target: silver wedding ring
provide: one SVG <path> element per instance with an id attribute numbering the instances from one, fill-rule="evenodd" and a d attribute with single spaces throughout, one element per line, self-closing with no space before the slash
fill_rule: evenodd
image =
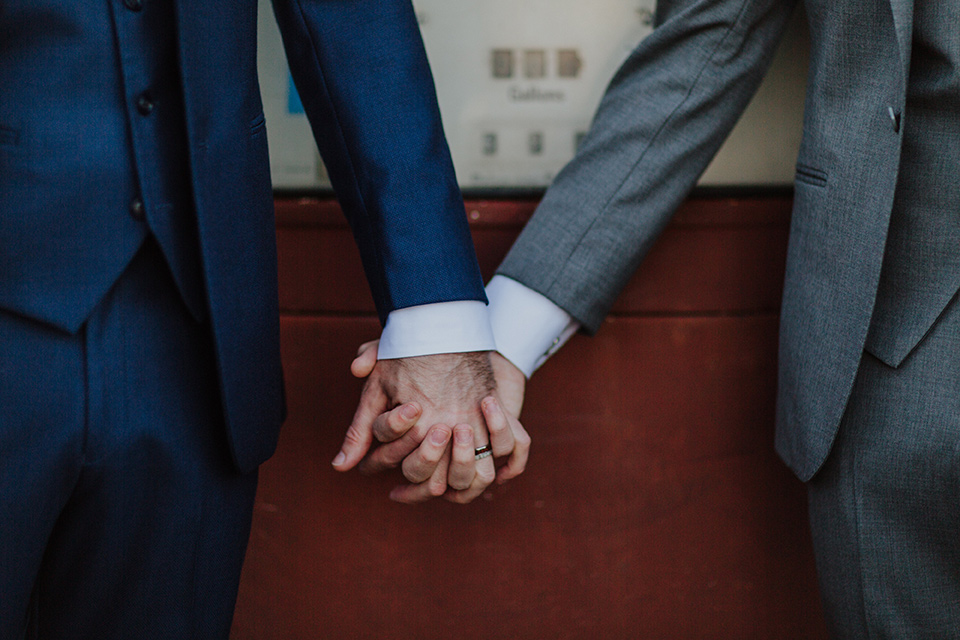
<path id="1" fill-rule="evenodd" d="M 488 443 L 480 447 L 475 449 L 475 459 L 478 460 L 491 456 L 493 453 L 491 444 Z"/>

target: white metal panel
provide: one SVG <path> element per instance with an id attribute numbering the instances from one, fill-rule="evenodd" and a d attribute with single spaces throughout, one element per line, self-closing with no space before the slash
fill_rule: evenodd
<path id="1" fill-rule="evenodd" d="M 413 0 L 435 78 L 445 129 L 461 186 L 466 188 L 545 187 L 574 153 L 579 136 L 585 131 L 607 83 L 628 52 L 651 31 L 654 0 Z M 704 185 L 789 185 L 800 137 L 807 42 L 802 18 L 796 18 L 759 93 L 702 180 Z M 261 0 L 259 67 L 271 154 L 271 172 L 277 188 L 329 187 L 304 115 L 298 112 L 269 1 Z"/>

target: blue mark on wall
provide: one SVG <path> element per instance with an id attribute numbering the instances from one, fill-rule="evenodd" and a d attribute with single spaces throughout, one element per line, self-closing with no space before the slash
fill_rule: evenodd
<path id="1" fill-rule="evenodd" d="M 304 108 L 298 93 L 295 87 L 292 77 L 288 74 L 288 113 L 293 114 L 304 114 Z"/>

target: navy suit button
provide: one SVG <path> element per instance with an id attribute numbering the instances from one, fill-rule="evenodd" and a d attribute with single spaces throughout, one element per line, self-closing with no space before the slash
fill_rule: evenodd
<path id="1" fill-rule="evenodd" d="M 145 216 L 145 207 L 143 202 L 140 198 L 136 198 L 130 202 L 130 213 L 133 218 L 137 220 L 143 220 Z"/>
<path id="2" fill-rule="evenodd" d="M 129 9 L 133 11 L 140 11 L 143 6 L 143 0 L 123 0 L 124 5 Z"/>
<path id="3" fill-rule="evenodd" d="M 142 93 L 137 99 L 137 110 L 141 115 L 146 116 L 150 114 L 153 110 L 155 105 L 147 93 Z"/>

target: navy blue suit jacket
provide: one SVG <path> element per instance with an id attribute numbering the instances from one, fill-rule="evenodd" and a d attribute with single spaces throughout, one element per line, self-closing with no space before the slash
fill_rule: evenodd
<path id="1" fill-rule="evenodd" d="M 98 3 L 69 0 L 4 0 L 0 5 L 0 308 L 74 333 L 142 240 L 126 211 L 139 186 L 131 165 L 128 121 L 136 105 L 134 88 L 123 86 L 114 34 L 124 7 L 120 0 L 108 12 Z M 440 120 L 429 71 L 410 0 L 275 0 L 275 9 L 295 80 L 335 188 L 355 234 L 381 320 L 395 308 L 458 299 L 484 300 L 482 285 Z M 174 1 L 180 73 L 187 138 L 186 150 L 209 310 L 232 454 L 240 468 L 249 471 L 273 453 L 283 412 L 273 207 L 264 123 L 256 70 L 257 0 Z"/>

